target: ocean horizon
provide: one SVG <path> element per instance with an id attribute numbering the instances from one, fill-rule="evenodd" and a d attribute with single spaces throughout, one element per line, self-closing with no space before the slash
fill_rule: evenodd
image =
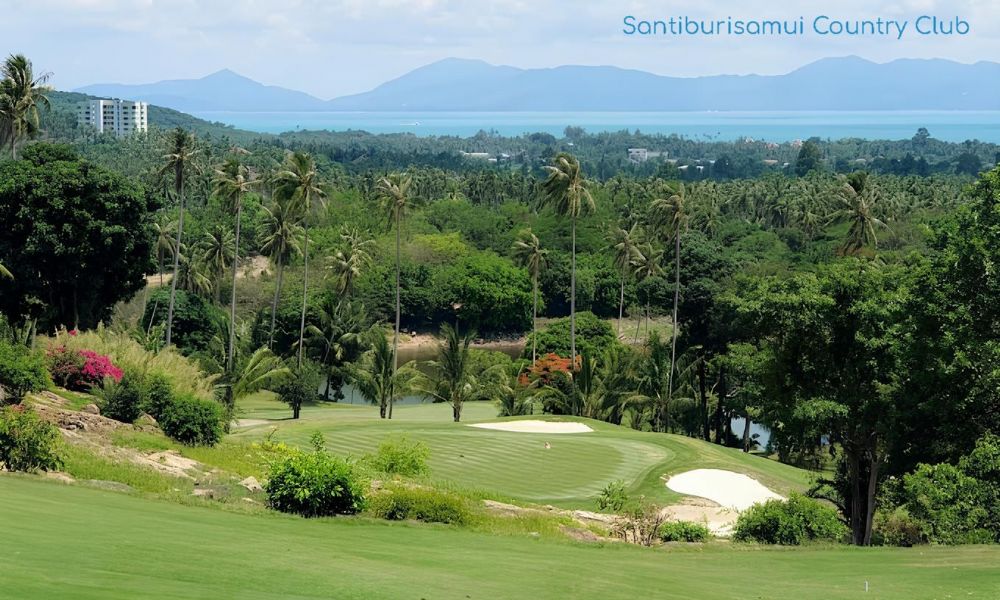
<path id="1" fill-rule="evenodd" d="M 816 137 L 830 140 L 853 138 L 898 140 L 911 138 L 920 127 L 927 128 L 933 138 L 950 142 L 973 140 L 1000 143 L 1000 111 L 810 111 L 600 112 L 352 112 L 346 111 L 270 112 L 198 111 L 190 113 L 202 119 L 220 122 L 242 129 L 264 133 L 278 133 L 308 130 L 326 130 L 335 131 L 362 130 L 372 133 L 410 133 L 420 136 L 449 136 L 470 137 L 481 131 L 492 131 L 504 136 L 515 136 L 530 133 L 547 133 L 561 137 L 566 126 L 579 126 L 592 133 L 628 130 L 667 135 L 674 134 L 697 141 L 730 141 L 748 138 L 779 143 Z"/>

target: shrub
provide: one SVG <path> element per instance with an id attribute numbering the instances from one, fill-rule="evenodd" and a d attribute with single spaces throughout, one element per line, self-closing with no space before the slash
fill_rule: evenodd
<path id="1" fill-rule="evenodd" d="M 623 509 L 629 501 L 629 497 L 626 489 L 625 482 L 621 480 L 617 480 L 609 483 L 602 489 L 597 499 L 597 505 L 599 509 L 617 512 Z"/>
<path id="2" fill-rule="evenodd" d="M 320 399 L 318 390 L 322 377 L 316 365 L 310 361 L 305 361 L 301 368 L 293 368 L 292 375 L 274 390 L 280 400 L 289 406 L 293 412 L 293 418 L 298 419 L 303 405 L 313 403 Z"/>
<path id="3" fill-rule="evenodd" d="M 471 513 L 468 502 L 462 498 L 446 492 L 430 488 L 398 486 L 380 491 L 371 498 L 368 505 L 368 512 L 376 517 L 389 520 L 413 520 L 453 524 L 464 524 L 470 521 Z"/>
<path id="4" fill-rule="evenodd" d="M 176 289 L 172 329 L 172 343 L 185 355 L 207 350 L 212 339 L 216 335 L 218 323 L 224 319 L 224 313 L 208 300 L 196 294 Z M 148 327 L 151 322 L 154 326 L 166 324 L 170 292 L 169 286 L 152 292 L 147 300 L 141 323 Z"/>
<path id="5" fill-rule="evenodd" d="M 111 358 L 88 349 L 75 350 L 61 345 L 49 350 L 46 356 L 46 362 L 50 372 L 57 383 L 66 388 L 78 391 L 89 391 L 92 387 L 101 386 L 108 377 L 118 383 L 123 377 L 123 371 L 112 362 Z"/>
<path id="6" fill-rule="evenodd" d="M 647 501 L 643 496 L 636 500 L 629 502 L 622 510 L 620 515 L 611 526 L 611 534 L 627 542 L 648 546 L 652 545 L 658 539 L 660 530 L 665 521 L 663 511 L 658 507 Z"/>
<path id="7" fill-rule="evenodd" d="M 428 471 L 427 461 L 430 453 L 429 448 L 423 443 L 419 441 L 409 441 L 405 436 L 396 440 L 385 440 L 379 446 L 375 454 L 365 456 L 363 460 L 366 466 L 381 473 L 408 476 L 416 476 L 424 474 Z"/>
<path id="8" fill-rule="evenodd" d="M 142 378 L 138 373 L 130 372 L 117 381 L 111 378 L 105 379 L 101 387 L 92 389 L 98 400 L 97 403 L 103 416 L 126 423 L 132 423 L 140 416 L 146 397 L 146 392 Z"/>
<path id="9" fill-rule="evenodd" d="M 168 377 L 159 373 L 154 373 L 146 378 L 146 395 L 143 403 L 141 409 L 159 421 L 169 405 L 173 402 L 174 396 L 174 389 Z"/>
<path id="10" fill-rule="evenodd" d="M 969 475 L 965 470 L 971 467 L 969 457 L 964 457 L 958 467 L 949 464 L 919 465 L 914 472 L 904 476 L 900 494 L 903 506 L 915 521 L 919 523 L 928 540 L 932 542 L 948 544 L 982 543 L 1000 540 L 1000 501 L 994 484 Z"/>
<path id="11" fill-rule="evenodd" d="M 736 541 L 788 545 L 799 545 L 807 541 L 822 540 L 837 540 L 846 533 L 846 529 L 835 510 L 798 494 L 792 494 L 788 500 L 770 500 L 762 504 L 757 504 L 745 511 L 738 517 L 732 538 Z"/>
<path id="12" fill-rule="evenodd" d="M 28 407 L 21 405 L 0 408 L 0 461 L 8 470 L 18 471 L 54 470 L 61 466 L 61 458 L 59 452 L 59 443 L 60 437 L 58 429 L 50 423 L 42 420 Z"/>
<path id="13" fill-rule="evenodd" d="M 269 506 L 279 511 L 298 514 L 305 517 L 315 517 L 357 513 L 365 508 L 365 494 L 369 485 L 352 465 L 345 460 L 331 456 L 323 450 L 311 452 L 295 452 L 272 466 L 265 487 Z"/>
<path id="14" fill-rule="evenodd" d="M 0 397 L 0 401 L 19 402 L 27 393 L 39 391 L 48 386 L 49 380 L 43 359 L 40 354 L 33 352 L 26 347 L 18 344 L 0 340 Z"/>
<path id="15" fill-rule="evenodd" d="M 581 355 L 600 356 L 619 344 L 617 337 L 610 323 L 603 321 L 590 312 L 583 311 L 576 314 L 577 353 Z M 542 355 L 553 353 L 562 357 L 570 357 L 570 318 L 564 318 L 556 320 L 537 332 L 537 354 Z M 530 358 L 532 343 L 529 335 L 522 358 Z"/>
<path id="16" fill-rule="evenodd" d="M 166 435 L 182 443 L 190 445 L 213 445 L 221 439 L 223 431 L 224 410 L 217 402 L 205 400 L 186 394 L 177 396 L 163 408 L 158 418 L 159 425 Z"/>
<path id="17" fill-rule="evenodd" d="M 924 532 L 922 523 L 910 515 L 905 509 L 899 508 L 891 511 L 876 511 L 873 522 L 873 543 L 881 545 L 910 547 L 928 542 Z"/>
<path id="18" fill-rule="evenodd" d="M 711 537 L 711 533 L 706 525 L 699 523 L 684 521 L 670 521 L 662 524 L 659 531 L 660 539 L 664 542 L 686 542 L 690 543 L 699 542 L 707 542 Z"/>

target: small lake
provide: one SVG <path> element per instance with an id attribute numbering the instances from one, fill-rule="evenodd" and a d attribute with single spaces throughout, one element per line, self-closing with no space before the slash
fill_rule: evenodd
<path id="1" fill-rule="evenodd" d="M 494 131 L 504 136 L 514 136 L 541 131 L 561 138 L 566 125 L 579 126 L 591 133 L 629 130 L 668 135 L 675 134 L 697 141 L 731 141 L 747 137 L 776 142 L 817 137 L 828 139 L 858 138 L 898 140 L 911 138 L 919 127 L 926 127 L 934 138 L 954 143 L 972 139 L 1000 143 L 1000 111 L 723 111 L 655 112 L 313 112 L 251 112 L 205 111 L 192 114 L 202 119 L 221 122 L 238 128 L 265 133 L 276 133 L 304 130 L 363 130 L 372 133 L 410 133 L 420 136 L 472 136 L 481 130 Z"/>

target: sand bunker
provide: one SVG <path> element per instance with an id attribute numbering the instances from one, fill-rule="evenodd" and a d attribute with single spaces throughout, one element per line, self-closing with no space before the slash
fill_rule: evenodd
<path id="1" fill-rule="evenodd" d="M 665 485 L 670 489 L 685 495 L 706 498 L 726 508 L 742 511 L 757 503 L 761 503 L 771 499 L 785 499 L 757 481 L 746 475 L 724 470 L 712 469 L 697 469 L 672 476 Z"/>
<path id="2" fill-rule="evenodd" d="M 582 423 L 572 422 L 558 422 L 534 420 L 518 420 L 514 421 L 472 424 L 469 426 L 485 429 L 513 432 L 555 434 L 584 433 L 593 431 L 590 427 Z"/>

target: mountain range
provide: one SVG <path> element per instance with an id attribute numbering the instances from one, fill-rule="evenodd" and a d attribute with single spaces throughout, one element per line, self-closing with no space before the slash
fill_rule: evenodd
<path id="1" fill-rule="evenodd" d="M 199 79 L 172 80 L 140 85 L 94 84 L 75 90 L 95 96 L 129 98 L 188 112 L 221 111 L 654 111 L 933 110 L 1000 110 L 1000 63 L 984 62 L 966 64 L 940 59 L 903 59 L 878 64 L 858 57 L 824 58 L 783 75 L 726 75 L 680 78 L 608 66 L 562 66 L 553 68 L 531 69 L 492 65 L 479 60 L 445 59 L 419 68 L 364 93 L 324 100 L 296 90 L 264 85 L 226 69 Z"/>

